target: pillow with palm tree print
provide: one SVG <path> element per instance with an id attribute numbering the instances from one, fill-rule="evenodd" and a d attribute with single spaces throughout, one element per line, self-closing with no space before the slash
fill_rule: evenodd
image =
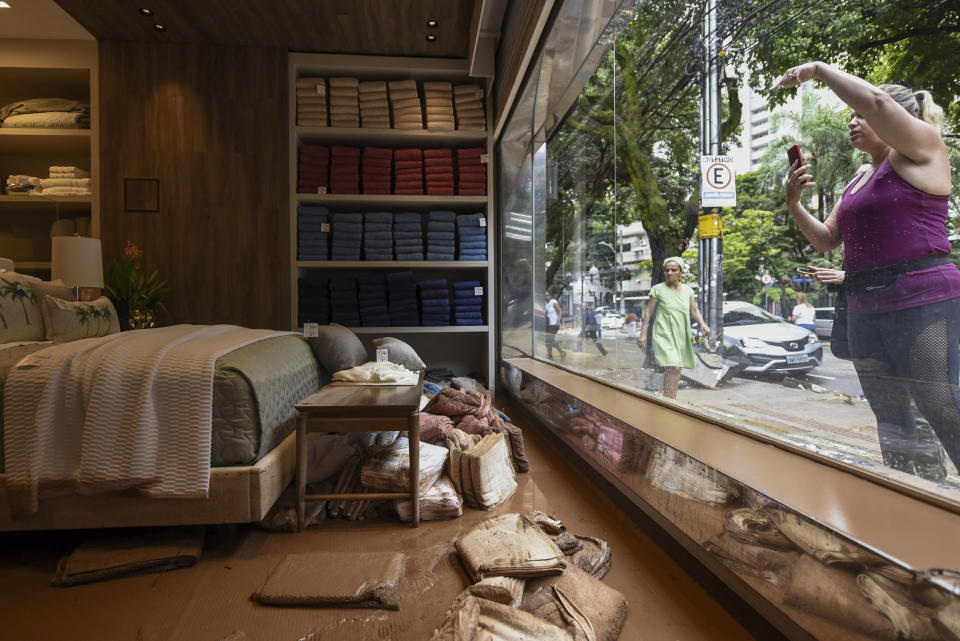
<path id="1" fill-rule="evenodd" d="M 70 301 L 46 295 L 43 300 L 42 308 L 47 340 L 58 342 L 64 342 L 86 338 L 103 336 L 120 332 L 119 320 L 113 304 L 104 296 L 91 301 Z"/>
<path id="2" fill-rule="evenodd" d="M 22 341 L 44 341 L 44 327 L 39 298 L 31 288 L 31 284 L 39 280 L 36 278 L 10 271 L 0 271 L 0 343 L 8 343 Z"/>

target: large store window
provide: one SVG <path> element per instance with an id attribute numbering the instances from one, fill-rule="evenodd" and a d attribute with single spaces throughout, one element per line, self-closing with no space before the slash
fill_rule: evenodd
<path id="1" fill-rule="evenodd" d="M 786 206 L 787 147 L 798 143 L 816 185 L 804 190 L 801 203 L 814 219 L 825 221 L 857 174 L 872 172 L 871 156 L 850 143 L 862 126 L 838 95 L 814 80 L 782 92 L 766 90 L 789 67 L 819 59 L 877 85 L 897 80 L 912 95 L 918 87 L 930 88 L 933 100 L 945 107 L 944 142 L 954 175 L 960 166 L 960 146 L 950 132 L 958 131 L 960 89 L 952 63 L 960 56 L 956 36 L 943 31 L 936 42 L 906 32 L 897 16 L 939 33 L 952 8 L 863 3 L 837 6 L 820 3 L 720 2 L 716 9 L 722 61 L 720 80 L 722 153 L 734 157 L 738 205 L 722 210 L 723 336 L 706 336 L 696 322 L 673 333 L 692 342 L 693 366 L 682 368 L 675 399 L 669 397 L 672 369 L 659 361 L 667 350 L 652 335 L 641 348 L 640 334 L 651 297 L 665 314 L 670 300 L 663 293 L 665 258 L 679 258 L 679 291 L 700 295 L 698 225 L 704 3 L 670 0 L 662 2 L 564 2 L 559 9 L 498 143 L 501 181 L 502 357 L 534 356 L 666 404 L 676 403 L 715 421 L 811 455 L 826 458 L 949 503 L 959 504 L 960 380 L 954 355 L 960 336 L 960 301 L 949 302 L 960 257 L 958 226 L 959 181 L 954 177 L 951 194 L 930 182 L 929 214 L 889 223 L 902 244 L 928 243 L 929 253 L 947 253 L 951 263 L 918 266 L 940 275 L 914 281 L 919 293 L 891 290 L 892 305 L 880 305 L 868 324 L 858 320 L 851 340 L 884 364 L 874 373 L 858 370 L 831 332 L 838 306 L 838 289 L 798 268 L 843 269 L 845 246 L 816 251 Z M 940 305 L 914 314 L 927 294 Z M 888 251 L 877 245 L 859 248 L 861 257 Z M 863 243 L 891 243 L 868 233 Z M 878 169 L 886 181 L 903 177 Z M 918 188 L 904 182 L 902 194 Z"/>

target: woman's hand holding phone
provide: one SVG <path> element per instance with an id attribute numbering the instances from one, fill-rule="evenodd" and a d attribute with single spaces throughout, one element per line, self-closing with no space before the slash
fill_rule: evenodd
<path id="1" fill-rule="evenodd" d="M 811 180 L 812 176 L 806 173 L 808 166 L 803 164 L 802 156 L 798 145 L 795 145 L 788 150 L 788 158 L 791 164 L 786 183 L 786 201 L 788 206 L 792 203 L 799 203 L 803 190 L 814 186 L 817 184 Z"/>

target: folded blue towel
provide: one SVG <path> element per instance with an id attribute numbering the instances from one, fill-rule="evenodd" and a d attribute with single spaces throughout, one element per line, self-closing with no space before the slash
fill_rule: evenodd
<path id="1" fill-rule="evenodd" d="M 487 231 L 485 227 L 476 227 L 462 226 L 457 228 L 458 233 L 461 238 L 469 238 L 471 239 L 479 237 L 486 237 Z"/>
<path id="2" fill-rule="evenodd" d="M 340 232 L 332 234 L 332 239 L 335 243 L 339 242 L 354 243 L 354 242 L 358 243 L 362 241 L 363 237 L 362 233 L 354 232 Z"/>
<path id="3" fill-rule="evenodd" d="M 325 253 L 323 254 L 316 254 L 302 253 L 298 256 L 298 260 L 303 261 L 329 261 L 329 255 Z"/>
<path id="4" fill-rule="evenodd" d="M 450 300 L 448 292 L 444 291 L 422 291 L 420 297 L 420 301 L 443 301 L 447 302 Z"/>
<path id="5" fill-rule="evenodd" d="M 411 242 L 405 243 L 394 243 L 394 250 L 396 254 L 409 254 L 413 253 L 422 254 L 424 249 L 422 244 L 415 244 Z"/>
<path id="6" fill-rule="evenodd" d="M 421 321 L 433 320 L 434 321 L 445 321 L 449 324 L 450 315 L 447 313 L 429 313 L 423 312 L 420 316 Z"/>
<path id="7" fill-rule="evenodd" d="M 482 319 L 482 312 L 478 311 L 465 311 L 455 310 L 454 314 L 454 318 L 458 320 L 467 319 Z"/>
<path id="8" fill-rule="evenodd" d="M 384 231 L 391 232 L 393 229 L 393 223 L 377 223 L 365 222 L 363 227 L 365 232 L 380 231 Z"/>
<path id="9" fill-rule="evenodd" d="M 347 252 L 343 251 L 339 252 L 335 251 L 331 251 L 330 258 L 333 261 L 342 261 L 351 262 L 360 260 L 361 254 L 359 250 L 352 252 Z"/>
<path id="10" fill-rule="evenodd" d="M 446 289 L 449 285 L 449 281 L 446 279 L 426 279 L 419 282 L 420 289 L 432 289 L 441 288 Z"/>
<path id="11" fill-rule="evenodd" d="M 462 241 L 462 239 L 458 245 L 459 249 L 464 250 L 484 250 L 487 248 L 487 244 L 485 240 L 479 241 Z"/>
<path id="12" fill-rule="evenodd" d="M 394 219 L 394 214 L 391 212 L 366 212 L 363 217 L 366 223 L 392 223 Z"/>
<path id="13" fill-rule="evenodd" d="M 427 225 L 427 229 L 430 231 L 445 231 L 454 232 L 456 228 L 454 223 L 450 222 L 446 222 L 430 220 Z"/>
<path id="14" fill-rule="evenodd" d="M 342 222 L 343 223 L 351 223 L 362 224 L 363 220 L 363 214 L 359 213 L 348 213 L 338 212 L 333 214 L 333 219 L 334 223 Z"/>
<path id="15" fill-rule="evenodd" d="M 484 261 L 488 260 L 486 254 L 461 254 L 457 260 L 466 262 L 469 261 L 471 262 Z"/>
<path id="16" fill-rule="evenodd" d="M 462 326 L 482 326 L 483 323 L 482 319 L 456 319 L 454 324 Z"/>
<path id="17" fill-rule="evenodd" d="M 431 261 L 454 261 L 454 253 L 444 253 L 430 252 L 429 249 L 426 256 L 426 260 Z"/>
<path id="18" fill-rule="evenodd" d="M 399 271 L 394 271 L 386 273 L 386 280 L 393 284 L 397 284 L 407 282 L 415 282 L 414 272 L 410 270 L 403 270 Z"/>
<path id="19" fill-rule="evenodd" d="M 427 234 L 427 238 L 433 240 L 433 239 L 440 240 L 448 240 L 452 241 L 455 240 L 455 233 L 451 231 L 436 231 L 428 230 Z"/>
<path id="20" fill-rule="evenodd" d="M 301 230 L 298 235 L 298 240 L 308 240 L 325 241 L 329 239 L 329 234 L 322 232 L 309 231 L 305 231 Z"/>
<path id="21" fill-rule="evenodd" d="M 394 261 L 394 256 L 392 252 L 384 253 L 374 253 L 367 250 L 364 255 L 366 261 Z"/>
<path id="22" fill-rule="evenodd" d="M 476 226 L 480 226 L 480 220 L 485 218 L 485 214 L 477 212 L 479 213 L 459 215 L 456 218 L 457 225 L 463 227 Z"/>
<path id="23" fill-rule="evenodd" d="M 454 211 L 438 210 L 428 212 L 428 220 L 436 221 L 455 222 L 457 215 Z"/>
<path id="24" fill-rule="evenodd" d="M 398 248 L 396 255 L 396 260 L 401 261 L 423 261 L 423 253 L 402 253 Z"/>
<path id="25" fill-rule="evenodd" d="M 362 234 L 363 230 L 363 225 L 360 223 L 340 223 L 334 222 L 332 225 L 332 229 L 333 233 Z"/>
<path id="26" fill-rule="evenodd" d="M 438 321 L 432 320 L 424 319 L 420 321 L 422 326 L 449 326 L 449 321 Z"/>
<path id="27" fill-rule="evenodd" d="M 329 210 L 326 206 L 312 205 L 308 205 L 302 204 L 297 206 L 298 212 L 313 213 L 317 213 L 328 214 Z"/>
<path id="28" fill-rule="evenodd" d="M 389 250 L 393 248 L 393 244 L 392 240 L 386 239 L 381 240 L 379 239 L 366 239 L 363 243 L 364 249 L 384 249 Z"/>
<path id="29" fill-rule="evenodd" d="M 422 232 L 418 231 L 395 231 L 392 236 L 396 239 L 415 239 L 420 240 L 423 236 Z"/>
<path id="30" fill-rule="evenodd" d="M 455 281 L 452 286 L 456 289 L 461 289 L 465 290 L 470 288 L 482 286 L 482 282 L 475 280 L 470 280 L 466 281 Z"/>
<path id="31" fill-rule="evenodd" d="M 398 212 L 394 214 L 394 223 L 420 223 L 422 220 L 422 215 L 418 212 Z"/>
<path id="32" fill-rule="evenodd" d="M 394 224 L 394 231 L 397 232 L 418 232 L 418 233 L 422 231 L 422 225 L 418 222 L 409 222 L 405 223 L 398 223 Z"/>
<path id="33" fill-rule="evenodd" d="M 387 242 L 392 244 L 393 236 L 391 232 L 367 232 L 364 236 L 364 241 L 367 242 L 374 241 L 383 242 Z"/>

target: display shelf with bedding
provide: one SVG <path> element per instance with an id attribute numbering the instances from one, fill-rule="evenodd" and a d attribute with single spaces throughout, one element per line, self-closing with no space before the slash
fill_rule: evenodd
<path id="1" fill-rule="evenodd" d="M 485 114 L 490 112 L 486 80 L 469 78 L 466 61 L 295 53 L 289 56 L 291 325 L 301 331 L 306 323 L 338 323 L 352 329 L 366 343 L 378 336 L 397 334 L 416 344 L 431 366 L 441 365 L 462 373 L 478 373 L 488 382 L 494 377 L 493 213 L 487 167 L 492 166 Z"/>
<path id="2" fill-rule="evenodd" d="M 96 187 L 99 146 L 96 116 L 98 72 L 96 42 L 82 48 L 52 40 L 16 45 L 0 45 L 0 256 L 13 259 L 18 270 L 44 277 L 49 276 L 52 234 L 99 235 L 98 196 Z"/>

